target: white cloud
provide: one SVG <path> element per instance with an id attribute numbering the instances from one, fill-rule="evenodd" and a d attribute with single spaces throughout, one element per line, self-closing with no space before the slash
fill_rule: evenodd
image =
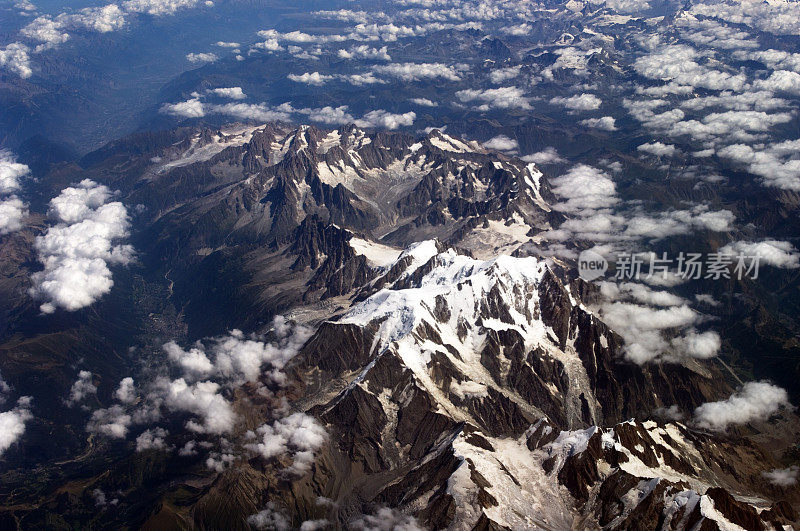
<path id="1" fill-rule="evenodd" d="M 232 116 L 239 119 L 265 122 L 274 121 L 287 121 L 290 117 L 287 112 L 278 108 L 273 108 L 263 104 L 228 103 L 221 105 L 215 105 L 210 108 L 209 112 L 217 113 Z"/>
<path id="2" fill-rule="evenodd" d="M 348 528 L 360 531 L 423 531 L 424 527 L 421 526 L 413 516 L 404 514 L 396 509 L 385 507 L 377 510 L 374 514 L 368 515 L 363 515 L 353 520 L 348 524 Z"/>
<path id="3" fill-rule="evenodd" d="M 783 92 L 795 95 L 800 95 L 800 74 L 791 71 L 781 70 L 772 73 L 767 79 L 759 80 L 754 83 L 754 87 L 770 91 Z"/>
<path id="4" fill-rule="evenodd" d="M 13 42 L 0 49 L 0 69 L 6 69 L 18 75 L 22 78 L 29 78 L 33 73 L 31 66 L 29 54 L 29 48 L 25 45 L 19 42 Z"/>
<path id="5" fill-rule="evenodd" d="M 650 3 L 646 0 L 605 0 L 606 6 L 621 13 L 636 13 L 650 9 L 651 7 Z"/>
<path id="6" fill-rule="evenodd" d="M 705 359 L 716 356 L 721 344 L 719 336 L 713 331 L 701 333 L 692 327 L 703 320 L 702 316 L 684 304 L 679 306 L 675 305 L 660 309 L 624 302 L 612 302 L 602 305 L 602 318 L 611 328 L 622 336 L 625 341 L 625 355 L 628 360 L 638 364 L 663 361 L 676 362 L 686 357 Z M 663 333 L 670 329 L 685 329 L 685 334 L 668 340 Z"/>
<path id="7" fill-rule="evenodd" d="M 258 435 L 258 442 L 244 445 L 251 451 L 267 459 L 287 454 L 294 460 L 288 471 L 299 474 L 304 474 L 309 469 L 314 457 L 314 452 L 324 444 L 327 438 L 327 434 L 323 426 L 318 423 L 314 418 L 303 413 L 298 412 L 276 421 L 271 424 L 264 424 L 256 430 Z"/>
<path id="8" fill-rule="evenodd" d="M 725 232 L 731 230 L 735 217 L 731 211 L 725 210 L 713 211 L 706 205 L 696 205 L 688 210 L 668 210 L 652 214 L 640 212 L 633 215 L 626 221 L 624 236 L 636 238 L 664 238 L 669 236 L 689 233 L 694 229 L 700 229 L 718 232 Z"/>
<path id="9" fill-rule="evenodd" d="M 115 398 L 124 404 L 132 404 L 137 400 L 137 396 L 133 378 L 131 377 L 126 377 L 121 380 L 119 385 L 114 394 Z"/>
<path id="10" fill-rule="evenodd" d="M 370 72 L 360 74 L 340 74 L 336 76 L 336 78 L 353 85 L 358 86 L 373 84 L 385 84 L 387 82 L 377 77 Z"/>
<path id="11" fill-rule="evenodd" d="M 219 41 L 215 43 L 217 47 L 228 48 L 238 48 L 240 47 L 240 43 L 236 42 L 231 42 Z"/>
<path id="12" fill-rule="evenodd" d="M 413 98 L 409 100 L 409 101 L 418 105 L 428 107 L 438 107 L 439 105 L 438 103 L 426 98 Z"/>
<path id="13" fill-rule="evenodd" d="M 126 11 L 138 13 L 145 13 L 158 16 L 165 15 L 174 15 L 178 10 L 196 7 L 199 0 L 128 0 L 122 4 Z"/>
<path id="14" fill-rule="evenodd" d="M 699 426 L 710 429 L 720 431 L 726 429 L 729 425 L 746 423 L 756 420 L 765 420 L 771 415 L 775 413 L 782 407 L 791 407 L 787 392 L 783 389 L 767 382 L 749 382 L 727 399 L 720 401 L 703 404 L 694 410 L 694 419 Z"/>
<path id="15" fill-rule="evenodd" d="M 40 308 L 43 313 L 52 313 L 57 306 L 72 312 L 90 305 L 111 290 L 113 282 L 109 264 L 125 265 L 133 261 L 133 247 L 114 243 L 127 236 L 129 228 L 127 210 L 121 202 L 107 202 L 112 195 L 109 189 L 86 178 L 75 186 L 66 188 L 55 198 L 50 201 L 50 215 L 57 222 L 36 238 L 35 245 L 39 259 L 44 264 L 44 270 L 31 275 L 32 285 L 30 292 L 32 296 L 45 300 Z"/>
<path id="16" fill-rule="evenodd" d="M 334 108 L 329 106 L 321 108 L 311 109 L 299 109 L 297 112 L 308 116 L 310 120 L 321 123 L 330 124 L 345 124 L 354 122 L 355 118 L 347 112 L 348 107 L 345 105 Z"/>
<path id="17" fill-rule="evenodd" d="M 217 61 L 219 58 L 216 54 L 212 53 L 200 52 L 202 53 L 190 53 L 186 55 L 186 59 L 190 62 L 195 63 L 200 62 L 209 63 Z"/>
<path id="18" fill-rule="evenodd" d="M 489 73 L 490 81 L 495 84 L 499 84 L 505 81 L 516 78 L 520 74 L 521 66 L 517 66 L 515 67 L 508 67 L 494 70 Z"/>
<path id="19" fill-rule="evenodd" d="M 676 153 L 677 149 L 673 144 L 665 144 L 661 142 L 649 142 L 651 143 L 641 145 L 635 149 L 644 153 L 649 153 L 658 157 L 670 157 Z"/>
<path id="20" fill-rule="evenodd" d="M 221 97 L 237 100 L 245 99 L 246 97 L 241 87 L 222 87 L 220 88 L 216 88 L 211 91 L 214 94 Z"/>
<path id="21" fill-rule="evenodd" d="M 14 409 L 0 413 L 0 455 L 10 448 L 23 434 L 25 430 L 25 423 L 32 418 L 30 408 L 32 401 L 31 397 L 22 397 L 18 401 Z"/>
<path id="22" fill-rule="evenodd" d="M 136 442 L 136 451 L 141 452 L 149 450 L 167 450 L 167 445 L 164 438 L 169 434 L 165 429 L 158 427 L 146 430 L 137 437 Z"/>
<path id="23" fill-rule="evenodd" d="M 199 382 L 189 385 L 182 377 L 167 384 L 166 389 L 166 405 L 171 411 L 187 412 L 200 416 L 200 422 L 193 420 L 187 422 L 187 429 L 201 433 L 223 434 L 232 431 L 236 417 L 230 403 L 219 393 L 220 385 L 214 382 L 208 381 Z"/>
<path id="24" fill-rule="evenodd" d="M 71 36 L 63 30 L 65 23 L 60 21 L 55 21 L 48 16 L 39 16 L 20 30 L 20 34 L 32 40 L 40 42 L 35 49 L 38 52 L 55 47 L 67 41 Z"/>
<path id="25" fill-rule="evenodd" d="M 551 179 L 552 191 L 568 201 L 553 206 L 558 210 L 573 213 L 612 207 L 619 202 L 616 192 L 615 184 L 608 174 L 591 166 L 580 164 L 573 167 L 564 175 Z"/>
<path id="26" fill-rule="evenodd" d="M 551 147 L 547 147 L 542 151 L 522 157 L 522 160 L 529 162 L 533 162 L 537 164 L 557 164 L 567 162 L 564 158 L 559 155 L 555 148 Z"/>
<path id="27" fill-rule="evenodd" d="M 393 64 L 376 66 L 372 69 L 376 72 L 392 76 L 408 82 L 417 81 L 424 79 L 437 79 L 439 78 L 451 81 L 459 81 L 461 78 L 456 67 L 447 65 L 440 63 L 395 63 Z"/>
<path id="28" fill-rule="evenodd" d="M 666 81 L 673 81 L 678 84 L 717 90 L 729 90 L 738 91 L 742 89 L 746 82 L 746 77 L 743 73 L 734 75 L 704 66 L 696 61 L 702 59 L 702 54 L 690 46 L 679 44 L 661 46 L 651 53 L 637 58 L 633 65 L 635 70 L 641 75 L 648 78 Z"/>
<path id="29" fill-rule="evenodd" d="M 555 97 L 550 100 L 550 103 L 561 106 L 574 111 L 586 111 L 599 109 L 603 101 L 594 94 L 582 93 L 583 94 L 566 97 Z"/>
<path id="30" fill-rule="evenodd" d="M 160 112 L 166 114 L 170 114 L 174 116 L 189 118 L 199 118 L 205 116 L 205 106 L 198 98 L 193 98 L 186 101 L 173 104 L 166 103 L 160 108 Z"/>
<path id="31" fill-rule="evenodd" d="M 22 228 L 23 224 L 22 220 L 28 215 L 28 205 L 17 197 L 13 195 L 6 198 L 0 198 L 0 235 L 8 234 L 16 231 Z"/>
<path id="32" fill-rule="evenodd" d="M 785 241 L 771 240 L 767 240 L 759 242 L 736 241 L 728 244 L 719 249 L 720 253 L 724 254 L 748 256 L 755 256 L 759 258 L 759 263 L 787 269 L 795 269 L 800 267 L 800 253 L 795 249 L 791 243 Z"/>
<path id="33" fill-rule="evenodd" d="M 284 515 L 277 511 L 273 502 L 269 502 L 265 509 L 248 517 L 247 521 L 250 525 L 259 530 L 282 531 L 287 531 L 291 528 L 290 521 Z"/>
<path id="34" fill-rule="evenodd" d="M 482 144 L 484 148 L 501 151 L 514 151 L 520 146 L 516 140 L 503 135 L 498 135 L 487 141 Z"/>
<path id="35" fill-rule="evenodd" d="M 86 427 L 87 431 L 91 433 L 97 433 L 112 438 L 124 438 L 132 421 L 132 417 L 126 413 L 123 407 L 119 405 L 114 405 L 108 408 L 100 409 L 94 411 Z"/>
<path id="36" fill-rule="evenodd" d="M 800 476 L 800 467 L 796 466 L 792 466 L 782 469 L 775 469 L 761 474 L 772 484 L 782 487 L 790 487 L 796 485 Z"/>
<path id="37" fill-rule="evenodd" d="M 800 35 L 800 6 L 793 2 L 763 2 L 755 0 L 744 0 L 740 1 L 710 2 L 698 2 L 693 4 L 691 10 L 692 14 L 717 18 L 737 24 L 745 24 L 754 28 L 778 35 Z"/>
<path id="38" fill-rule="evenodd" d="M 90 395 L 96 395 L 97 389 L 92 380 L 92 373 L 88 371 L 83 370 L 79 372 L 78 377 L 71 387 L 70 391 L 69 398 L 65 401 L 67 405 L 71 407 L 82 401 L 85 398 Z"/>
<path id="39" fill-rule="evenodd" d="M 379 128 L 393 130 L 403 126 L 411 126 L 417 115 L 413 112 L 408 112 L 401 114 L 396 114 L 383 110 L 375 110 L 367 113 L 360 119 L 354 122 L 358 127 L 369 128 Z"/>
<path id="40" fill-rule="evenodd" d="M 616 300 L 629 299 L 641 303 L 665 307 L 682 305 L 686 302 L 683 298 L 668 292 L 662 291 L 656 291 L 642 284 L 631 282 L 620 282 L 620 283 L 604 281 L 599 283 L 602 295 L 607 299 Z"/>
<path id="41" fill-rule="evenodd" d="M 305 327 L 289 323 L 281 316 L 276 316 L 272 323 L 276 338 L 274 342 L 267 342 L 257 336 L 246 337 L 240 330 L 233 330 L 228 335 L 208 340 L 210 357 L 203 343 L 199 342 L 191 349 L 185 351 L 174 342 L 168 342 L 163 347 L 171 363 L 180 368 L 184 377 L 191 380 L 206 378 L 213 375 L 237 385 L 257 381 L 264 373 L 262 368 L 266 363 L 271 367 L 270 378 L 277 383 L 283 383 L 285 378 L 280 371 L 289 359 L 293 358 L 311 334 L 311 330 Z"/>
<path id="42" fill-rule="evenodd" d="M 373 48 L 365 44 L 354 46 L 348 49 L 341 49 L 337 51 L 337 56 L 344 59 L 370 59 L 390 61 L 391 57 L 388 53 L 386 45 L 380 48 Z"/>
<path id="43" fill-rule="evenodd" d="M 456 94 L 460 101 L 465 103 L 470 102 L 481 102 L 480 110 L 488 110 L 489 108 L 508 109 L 512 108 L 531 109 L 530 103 L 523 95 L 523 90 L 514 86 L 483 90 L 475 89 L 459 90 Z"/>
<path id="44" fill-rule="evenodd" d="M 292 81 L 317 86 L 323 86 L 327 81 L 331 80 L 335 76 L 321 74 L 316 71 L 312 73 L 306 72 L 301 75 L 294 74 L 290 74 L 286 77 Z"/>
<path id="45" fill-rule="evenodd" d="M 795 191 L 800 191 L 800 161 L 797 157 L 797 150 L 800 145 L 800 140 L 789 140 L 766 146 L 753 146 L 745 144 L 733 144 L 717 150 L 718 157 L 746 166 L 748 171 L 761 177 L 764 185 Z"/>
<path id="46" fill-rule="evenodd" d="M 586 127 L 598 129 L 608 131 L 616 131 L 615 118 L 609 116 L 605 116 L 600 118 L 593 118 L 582 120 L 578 123 Z"/>
<path id="47" fill-rule="evenodd" d="M 8 194 L 19 190 L 21 186 L 20 179 L 28 174 L 30 170 L 28 166 L 24 164 L 16 162 L 12 153 L 6 150 L 0 149 L 0 194 Z"/>

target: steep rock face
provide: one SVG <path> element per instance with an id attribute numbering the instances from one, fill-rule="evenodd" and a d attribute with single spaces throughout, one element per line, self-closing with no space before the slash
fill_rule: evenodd
<path id="1" fill-rule="evenodd" d="M 470 249 L 476 256 L 491 256 L 499 250 L 511 252 L 537 231 L 547 230 L 554 215 L 548 203 L 552 198 L 543 175 L 533 164 L 488 151 L 475 142 L 457 139 L 435 130 L 419 138 L 401 133 L 368 133 L 351 125 L 330 132 L 307 126 L 291 127 L 284 124 L 233 125 L 217 130 L 183 130 L 153 140 L 133 138 L 95 153 L 85 161 L 92 176 L 121 190 L 124 202 L 138 206 L 133 244 L 156 277 L 168 276 L 176 303 L 214 332 L 226 327 L 254 325 L 252 315 L 282 312 L 298 303 L 311 304 L 343 295 L 373 279 L 375 270 L 388 260 L 363 253 L 354 255 L 331 235 L 347 231 L 365 242 L 369 252 L 379 246 L 394 248 L 377 253 L 390 254 L 413 242 L 434 237 L 448 244 Z M 228 290 L 235 300 L 227 301 L 215 324 L 204 314 L 207 307 L 223 303 L 209 294 L 208 284 L 248 287 Z M 327 247 L 301 256 L 303 245 L 325 244 L 321 229 L 331 234 Z M 132 152 L 122 161 L 125 148 Z"/>
<path id="2" fill-rule="evenodd" d="M 321 460 L 338 463 L 336 471 L 315 469 L 310 480 L 322 484 L 336 478 L 341 514 L 385 504 L 413 513 L 431 529 L 560 528 L 578 526 L 628 529 L 658 521 L 673 529 L 686 529 L 701 521 L 708 526 L 726 522 L 767 522 L 780 508 L 760 517 L 749 504 L 729 495 L 758 492 L 760 471 L 771 458 L 753 445 L 696 432 L 677 424 L 619 422 L 630 417 L 642 418 L 681 395 L 687 408 L 729 392 L 710 365 L 693 368 L 675 365 L 645 367 L 620 365 L 621 339 L 589 312 L 553 270 L 537 259 L 501 257 L 487 262 L 469 258 L 426 241 L 409 248 L 364 289 L 382 288 L 337 319 L 323 324 L 288 369 L 299 386 L 294 391 L 301 407 L 324 422 L 332 438 Z"/>

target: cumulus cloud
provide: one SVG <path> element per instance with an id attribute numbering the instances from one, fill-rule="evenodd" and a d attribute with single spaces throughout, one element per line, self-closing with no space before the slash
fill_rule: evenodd
<path id="1" fill-rule="evenodd" d="M 508 137 L 504 135 L 498 135 L 483 143 L 483 147 L 494 150 L 503 151 L 515 151 L 519 146 L 517 140 Z"/>
<path id="2" fill-rule="evenodd" d="M 19 399 L 15 408 L 11 410 L 0 413 L 0 455 L 10 448 L 23 434 L 25 430 L 25 424 L 33 417 L 30 410 L 32 402 L 32 398 L 27 396 Z"/>
<path id="3" fill-rule="evenodd" d="M 426 98 L 413 98 L 408 101 L 421 106 L 430 107 L 438 107 L 438 103 Z"/>
<path id="4" fill-rule="evenodd" d="M 0 194 L 8 194 L 19 190 L 21 186 L 20 179 L 28 174 L 30 170 L 28 166 L 22 163 L 18 163 L 12 153 L 6 150 L 0 150 Z"/>
<path id="5" fill-rule="evenodd" d="M 522 160 L 539 164 L 557 164 L 567 162 L 564 158 L 559 155 L 555 148 L 551 147 L 547 147 L 542 151 L 522 157 Z"/>
<path id="6" fill-rule="evenodd" d="M 178 10 L 196 7 L 199 0 L 129 0 L 123 3 L 124 9 L 130 12 L 143 13 L 159 16 L 175 14 Z"/>
<path id="7" fill-rule="evenodd" d="M 119 385 L 114 394 L 115 398 L 124 404 L 131 404 L 136 401 L 137 397 L 134 381 L 132 377 L 126 377 L 121 380 Z"/>
<path id="8" fill-rule="evenodd" d="M 773 72 L 767 79 L 755 81 L 754 86 L 768 91 L 783 92 L 795 95 L 800 95 L 800 74 L 792 71 L 781 70 Z"/>
<path id="9" fill-rule="evenodd" d="M 552 191 L 566 200 L 554 206 L 557 210 L 570 213 L 577 213 L 592 210 L 608 208 L 618 203 L 615 184 L 606 172 L 588 165 L 580 164 L 573 167 L 564 175 L 551 179 Z"/>
<path id="10" fill-rule="evenodd" d="M 620 283 L 603 281 L 599 283 L 601 289 L 601 293 L 605 298 L 614 300 L 629 299 L 638 302 L 650 305 L 663 306 L 678 306 L 687 302 L 683 298 L 668 292 L 653 290 L 647 286 L 642 284 L 631 282 L 622 282 Z"/>
<path id="11" fill-rule="evenodd" d="M 293 461 L 288 470 L 293 473 L 303 474 L 309 470 L 314 458 L 314 452 L 324 444 L 327 438 L 327 434 L 324 428 L 311 416 L 298 412 L 269 424 L 263 425 L 256 430 L 258 442 L 245 445 L 252 452 L 268 459 L 284 455 L 289 455 Z"/>
<path id="12" fill-rule="evenodd" d="M 475 102 L 481 103 L 478 110 L 487 110 L 491 108 L 506 109 L 516 108 L 525 109 L 531 109 L 529 101 L 524 96 L 524 91 L 517 87 L 511 86 L 484 90 L 474 89 L 461 90 L 455 93 L 459 100 L 464 103 Z"/>
<path id="13" fill-rule="evenodd" d="M 220 105 L 207 106 L 207 112 L 228 115 L 243 120 L 249 120 L 265 122 L 274 121 L 288 121 L 290 117 L 289 113 L 279 107 L 275 108 L 264 104 L 227 103 Z"/>
<path id="14" fill-rule="evenodd" d="M 186 425 L 189 430 L 201 433 L 222 434 L 232 431 L 236 416 L 231 405 L 220 393 L 220 385 L 215 382 L 205 381 L 188 384 L 182 377 L 166 384 L 166 404 L 169 409 L 176 412 L 187 412 L 198 416 L 199 420 L 189 420 Z"/>
<path id="15" fill-rule="evenodd" d="M 788 393 L 783 389 L 767 382 L 749 382 L 727 399 L 703 404 L 694 410 L 694 419 L 698 426 L 717 431 L 722 431 L 731 425 L 748 423 L 754 420 L 764 420 L 784 407 L 790 408 Z"/>
<path id="16" fill-rule="evenodd" d="M 321 108 L 307 109 L 298 109 L 297 112 L 308 116 L 310 120 L 321 123 L 330 124 L 345 124 L 354 122 L 355 118 L 347 112 L 349 108 L 345 105 L 334 108 L 329 106 Z"/>
<path id="17" fill-rule="evenodd" d="M 273 502 L 269 502 L 265 509 L 248 517 L 247 521 L 250 525 L 259 530 L 282 531 L 287 531 L 291 528 L 290 521 L 281 513 L 277 509 Z"/>
<path id="18" fill-rule="evenodd" d="M 100 434 L 110 438 L 115 438 L 117 439 L 125 437 L 132 422 L 132 418 L 121 405 L 114 405 L 108 408 L 99 409 L 94 411 L 86 427 L 88 432 Z"/>
<path id="19" fill-rule="evenodd" d="M 616 131 L 617 129 L 615 122 L 615 118 L 609 116 L 605 116 L 600 118 L 593 118 L 582 120 L 578 123 L 586 127 L 598 129 L 608 131 Z"/>
<path id="20" fill-rule="evenodd" d="M 0 235 L 8 234 L 16 231 L 22 228 L 23 224 L 22 220 L 28 215 L 28 205 L 16 196 L 13 195 L 5 198 L 0 198 Z"/>
<path id="21" fill-rule="evenodd" d="M 395 509 L 385 507 L 377 510 L 374 514 L 368 515 L 363 515 L 353 520 L 349 524 L 349 528 L 361 531 L 421 531 L 424 529 L 413 516 L 405 514 Z"/>
<path id="22" fill-rule="evenodd" d="M 186 101 L 172 104 L 166 102 L 160 109 L 160 113 L 168 114 L 179 117 L 188 118 L 199 118 L 205 116 L 205 106 L 198 98 L 193 98 Z"/>
<path id="23" fill-rule="evenodd" d="M 136 438 L 136 451 L 141 452 L 149 450 L 167 450 L 167 445 L 165 439 L 168 433 L 165 429 L 158 427 L 146 430 Z"/>
<path id="24" fill-rule="evenodd" d="M 461 77 L 456 67 L 439 63 L 395 63 L 387 65 L 380 65 L 373 68 L 375 72 L 391 76 L 407 82 L 417 81 L 424 79 L 443 79 L 451 81 L 459 81 Z"/>
<path id="25" fill-rule="evenodd" d="M 285 377 L 280 372 L 288 360 L 294 357 L 311 334 L 311 330 L 305 327 L 290 324 L 281 316 L 276 316 L 272 322 L 276 340 L 272 342 L 267 342 L 257 336 L 246 337 L 240 330 L 233 330 L 227 335 L 209 340 L 209 348 L 199 341 L 192 349 L 184 350 L 174 342 L 167 343 L 163 347 L 170 361 L 183 372 L 184 377 L 190 379 L 199 379 L 214 375 L 234 384 L 240 385 L 246 382 L 255 382 L 262 374 L 262 368 L 265 364 L 271 367 L 270 378 L 277 383 L 282 383 Z"/>
<path id="26" fill-rule="evenodd" d="M 294 74 L 290 74 L 286 77 L 292 81 L 317 86 L 323 86 L 327 81 L 331 80 L 335 76 L 321 74 L 316 71 L 312 73 L 306 72 L 300 75 Z"/>
<path id="27" fill-rule="evenodd" d="M 790 487 L 796 485 L 800 476 L 800 467 L 796 466 L 789 466 L 791 467 L 780 469 L 775 469 L 761 474 L 772 484 L 782 487 Z"/>
<path id="28" fill-rule="evenodd" d="M 700 229 L 718 232 L 725 232 L 731 230 L 735 217 L 731 211 L 725 210 L 713 211 L 706 205 L 696 205 L 689 210 L 671 210 L 650 214 L 641 212 L 633 214 L 626 221 L 626 227 L 623 236 L 634 238 L 663 238 L 669 236 L 689 233 L 694 229 Z"/>
<path id="29" fill-rule="evenodd" d="M 690 46 L 681 44 L 660 46 L 650 53 L 636 59 L 633 66 L 638 73 L 646 78 L 667 81 L 673 81 L 680 85 L 699 87 L 715 90 L 729 90 L 738 91 L 742 89 L 746 82 L 746 76 L 742 74 L 731 74 L 707 67 L 696 61 L 702 60 L 702 54 Z"/>
<path id="30" fill-rule="evenodd" d="M 741 1 L 709 2 L 699 2 L 692 5 L 691 14 L 702 15 L 727 21 L 737 24 L 743 24 L 778 35 L 800 35 L 800 6 L 793 2 L 762 2 L 755 0 L 745 0 Z"/>
<path id="31" fill-rule="evenodd" d="M 790 140 L 756 148 L 747 144 L 733 144 L 717 150 L 717 155 L 721 158 L 726 159 L 738 164 L 744 165 L 750 173 L 760 176 L 765 185 L 795 191 L 800 191 L 800 160 L 797 156 L 797 150 L 800 146 L 800 140 Z"/>
<path id="32" fill-rule="evenodd" d="M 493 70 L 489 74 L 490 81 L 495 84 L 499 84 L 505 81 L 516 78 L 520 74 L 521 66 L 516 66 L 514 67 L 509 67 Z"/>
<path id="33" fill-rule="evenodd" d="M 621 13 L 636 13 L 648 10 L 652 7 L 647 0 L 605 0 L 606 6 Z"/>
<path id="34" fill-rule="evenodd" d="M 698 332 L 693 326 L 703 321 L 703 317 L 685 304 L 659 308 L 624 302 L 612 302 L 602 305 L 602 316 L 604 321 L 625 340 L 625 358 L 637 364 L 653 362 L 676 362 L 686 357 L 704 359 L 716 356 L 721 345 L 720 337 L 714 331 Z M 687 331 L 683 335 L 668 339 L 665 332 L 671 329 L 682 329 Z"/>
<path id="35" fill-rule="evenodd" d="M 562 106 L 573 111 L 586 111 L 599 109 L 603 101 L 594 94 L 582 93 L 583 94 L 566 97 L 555 97 L 550 100 L 551 104 Z"/>
<path id="36" fill-rule="evenodd" d="M 221 87 L 221 88 L 212 89 L 211 93 L 221 97 L 237 100 L 245 99 L 246 97 L 241 87 Z"/>
<path id="37" fill-rule="evenodd" d="M 354 46 L 348 49 L 339 49 L 337 52 L 337 56 L 344 59 L 369 59 L 390 61 L 391 57 L 388 53 L 386 45 L 380 48 L 373 48 L 365 44 Z"/>
<path id="38" fill-rule="evenodd" d="M 65 401 L 67 405 L 71 407 L 82 401 L 85 398 L 90 395 L 96 395 L 97 389 L 92 380 L 92 373 L 88 371 L 83 370 L 79 372 L 77 380 L 72 385 L 68 399 Z"/>
<path id="39" fill-rule="evenodd" d="M 786 269 L 795 269 L 800 267 L 800 254 L 790 242 L 775 240 L 767 240 L 759 242 L 736 241 L 728 244 L 719 249 L 719 253 L 740 256 L 759 257 L 759 263 Z"/>
<path id="40" fill-rule="evenodd" d="M 405 126 L 411 126 L 416 118 L 416 114 L 412 111 L 401 114 L 396 114 L 383 110 L 375 110 L 367 113 L 360 119 L 354 121 L 358 127 L 369 128 L 379 128 L 393 130 Z"/>
<path id="41" fill-rule="evenodd" d="M 217 435 L 229 433 L 233 428 L 237 418 L 231 403 L 225 395 L 247 382 L 255 382 L 261 379 L 279 387 L 285 385 L 286 377 L 281 371 L 287 361 L 295 355 L 311 334 L 311 329 L 286 321 L 281 315 L 273 319 L 271 340 L 255 335 L 248 336 L 235 330 L 224 336 L 207 339 L 186 350 L 173 342 L 166 343 L 163 347 L 170 365 L 181 373 L 181 377 L 174 379 L 162 376 L 146 382 L 137 390 L 132 377 L 123 378 L 114 394 L 119 403 L 94 412 L 87 426 L 88 431 L 114 438 L 122 438 L 126 436 L 131 425 L 157 422 L 167 413 L 187 413 L 193 416 L 186 423 L 187 429 L 199 433 Z M 228 448 L 215 457 L 211 456 L 211 468 L 227 467 L 230 461 L 225 456 L 231 453 Z M 146 444 L 158 444 L 157 438 L 163 439 L 156 430 L 145 436 Z M 297 457 L 298 468 L 307 455 L 303 454 Z M 194 453 L 193 446 L 185 452 Z M 270 393 L 266 387 L 261 387 L 265 393 Z"/>
<path id="42" fill-rule="evenodd" d="M 211 63 L 216 61 L 220 58 L 216 54 L 212 53 L 200 52 L 202 53 L 190 53 L 186 55 L 186 59 L 190 62 L 195 63 L 201 63 L 199 62 L 207 63 Z"/>
<path id="43" fill-rule="evenodd" d="M 113 282 L 109 264 L 126 265 L 134 259 L 132 246 L 114 243 L 128 236 L 129 224 L 127 210 L 121 202 L 108 202 L 112 194 L 107 187 L 86 179 L 75 186 L 66 188 L 55 198 L 51 200 L 49 214 L 57 222 L 36 238 L 35 245 L 39 259 L 44 266 L 44 270 L 31 275 L 32 285 L 30 292 L 33 297 L 46 300 L 40 307 L 42 313 L 53 313 L 58 306 L 71 312 L 90 305 L 111 290 Z"/>
<path id="44" fill-rule="evenodd" d="M 651 154 L 660 157 L 664 156 L 669 157 L 673 156 L 678 150 L 673 144 L 665 144 L 657 141 L 640 145 L 637 148 L 638 151 Z"/>
<path id="45" fill-rule="evenodd" d="M 374 84 L 385 84 L 387 82 L 377 77 L 370 72 L 360 74 L 339 74 L 335 76 L 337 79 L 356 86 L 360 86 Z"/>
<path id="46" fill-rule="evenodd" d="M 20 179 L 29 173 L 29 169 L 27 165 L 16 162 L 13 154 L 5 150 L 0 150 L 0 236 L 19 230 L 23 225 L 22 221 L 28 214 L 28 205 L 15 195 L 6 195 L 19 190 L 21 186 Z"/>
<path id="47" fill-rule="evenodd" d="M 22 43 L 18 42 L 14 42 L 0 48 L 0 69 L 5 69 L 18 75 L 22 78 L 28 78 L 32 76 L 33 72 L 31 65 L 28 47 Z"/>

